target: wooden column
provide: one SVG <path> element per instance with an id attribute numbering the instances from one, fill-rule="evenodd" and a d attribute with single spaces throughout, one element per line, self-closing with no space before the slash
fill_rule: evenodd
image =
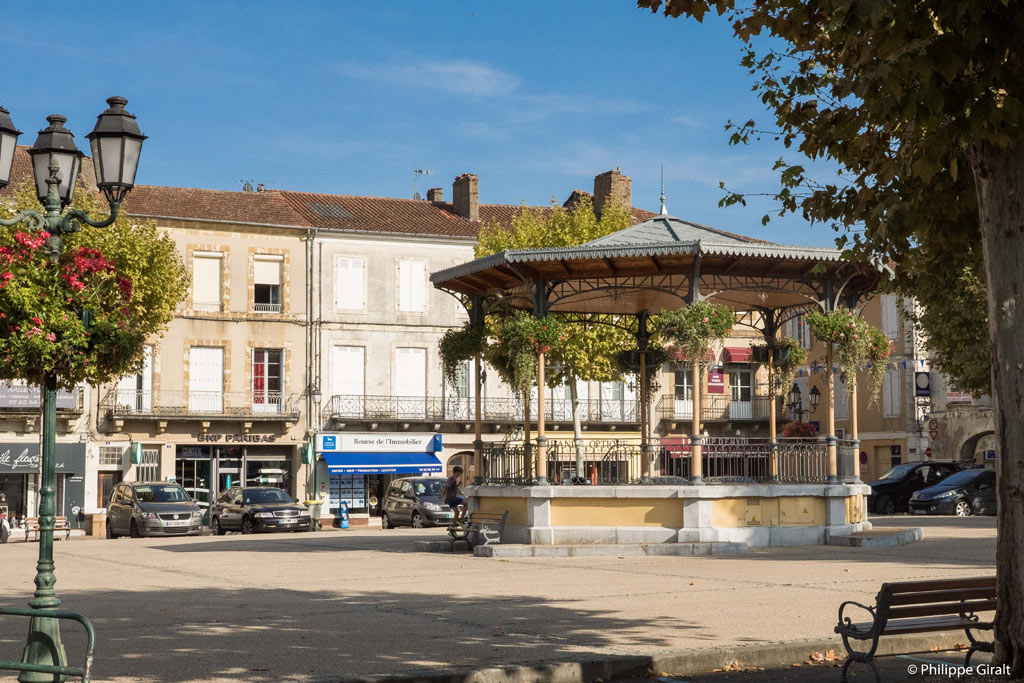
<path id="1" fill-rule="evenodd" d="M 545 354 L 541 350 L 538 354 L 537 384 L 538 390 L 537 440 L 537 485 L 548 485 L 547 471 L 545 425 L 545 370 L 544 366 L 545 360 Z"/>
<path id="2" fill-rule="evenodd" d="M 827 483 L 838 483 L 837 468 L 837 441 L 835 435 L 834 390 L 835 385 L 832 365 L 833 361 L 833 353 L 832 342 L 827 342 L 826 347 L 826 388 L 825 397 L 826 401 L 827 431 L 826 439 L 828 472 Z"/>
<path id="3" fill-rule="evenodd" d="M 648 420 L 647 416 L 648 394 L 646 360 L 646 350 L 641 350 L 639 354 L 640 408 L 639 412 L 641 432 L 641 478 L 645 479 L 650 477 L 651 465 L 649 455 L 648 432 Z"/>
<path id="4" fill-rule="evenodd" d="M 532 479 L 535 475 L 534 459 L 535 454 L 531 442 L 531 416 L 529 391 L 525 393 L 524 406 L 523 444 L 524 452 L 524 479 Z"/>
<path id="5" fill-rule="evenodd" d="M 769 474 L 772 481 L 776 480 L 778 476 L 778 455 L 776 409 L 774 375 L 774 354 L 775 348 L 769 345 L 767 349 L 768 355 L 767 365 L 768 375 L 769 420 L 770 452 L 770 469 Z"/>
<path id="6" fill-rule="evenodd" d="M 697 484 L 702 483 L 702 453 L 700 428 L 701 404 L 700 363 L 695 353 L 693 357 L 692 374 L 692 407 L 691 462 L 690 472 L 692 483 Z"/>
<path id="7" fill-rule="evenodd" d="M 858 405 L 857 407 L 858 395 L 857 378 L 855 374 L 853 381 L 851 395 L 851 410 L 850 419 L 851 431 L 850 438 L 852 443 L 853 455 L 853 468 L 854 478 L 856 482 L 860 482 L 860 462 L 859 439 L 858 414 Z"/>
<path id="8" fill-rule="evenodd" d="M 481 396 L 482 392 L 481 381 L 481 355 L 478 351 L 474 356 L 474 384 L 475 388 L 474 403 L 474 458 L 473 462 L 474 476 L 474 482 L 480 485 L 483 481 L 482 456 L 482 448 L 483 444 L 482 439 Z"/>

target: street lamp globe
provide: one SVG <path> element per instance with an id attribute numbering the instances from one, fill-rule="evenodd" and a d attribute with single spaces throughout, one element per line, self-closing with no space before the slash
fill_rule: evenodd
<path id="1" fill-rule="evenodd" d="M 135 116 L 125 110 L 127 99 L 117 96 L 106 99 L 109 108 L 99 115 L 94 130 L 85 137 L 90 140 L 98 188 L 103 192 L 108 202 L 119 203 L 134 185 L 137 168 L 143 142 L 147 137 L 140 132 Z"/>
<path id="2" fill-rule="evenodd" d="M 801 393 L 798 385 L 794 383 L 787 396 L 787 406 L 794 412 L 799 409 L 801 402 Z"/>
<path id="3" fill-rule="evenodd" d="M 0 105 L 0 190 L 9 184 L 17 138 L 22 133 L 15 128 L 8 111 Z"/>
<path id="4" fill-rule="evenodd" d="M 817 386 L 814 386 L 810 392 L 810 402 L 811 412 L 816 411 L 819 404 L 821 394 Z"/>
<path id="5" fill-rule="evenodd" d="M 33 170 L 39 201 L 45 205 L 48 191 L 49 165 L 51 156 L 57 162 L 59 177 L 58 192 L 62 208 L 67 206 L 72 200 L 76 181 L 84 154 L 75 146 L 73 134 L 63 125 L 67 119 L 63 115 L 53 114 L 46 118 L 50 126 L 40 131 L 35 143 L 28 153 L 32 156 Z"/>

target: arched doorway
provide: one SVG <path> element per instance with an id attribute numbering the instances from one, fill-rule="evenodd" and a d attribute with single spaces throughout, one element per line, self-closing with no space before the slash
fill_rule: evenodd
<path id="1" fill-rule="evenodd" d="M 473 451 L 461 451 L 450 456 L 447 461 L 445 469 L 446 476 L 450 476 L 454 467 L 459 464 L 463 469 L 463 483 L 472 482 L 475 475 L 473 471 Z"/>
<path id="2" fill-rule="evenodd" d="M 984 430 L 970 436 L 962 443 L 959 449 L 959 458 L 961 463 L 974 465 L 978 462 L 976 454 L 977 448 L 979 444 L 985 437 L 994 435 L 994 430 Z"/>

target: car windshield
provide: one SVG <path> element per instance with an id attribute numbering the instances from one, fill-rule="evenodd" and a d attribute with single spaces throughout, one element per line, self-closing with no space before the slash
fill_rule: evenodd
<path id="1" fill-rule="evenodd" d="M 439 496 L 441 493 L 445 482 L 441 479 L 435 479 L 437 480 L 415 481 L 413 484 L 414 492 L 416 496 L 428 495 L 433 496 Z"/>
<path id="2" fill-rule="evenodd" d="M 190 499 L 186 493 L 180 486 L 172 485 L 147 485 L 145 486 L 135 486 L 135 492 L 136 498 L 139 502 L 149 503 L 188 502 Z"/>
<path id="3" fill-rule="evenodd" d="M 942 480 L 941 485 L 945 487 L 948 486 L 954 487 L 968 484 L 985 472 L 982 470 L 963 470 L 952 475 Z"/>
<path id="4" fill-rule="evenodd" d="M 246 489 L 244 494 L 245 504 L 256 503 L 260 504 L 265 503 L 277 503 L 281 502 L 285 503 L 292 502 L 292 500 L 287 493 L 279 489 Z"/>
<path id="5" fill-rule="evenodd" d="M 902 464 L 891 469 L 880 477 L 879 480 L 886 480 L 899 481 L 905 478 L 908 472 L 914 468 L 914 464 Z"/>

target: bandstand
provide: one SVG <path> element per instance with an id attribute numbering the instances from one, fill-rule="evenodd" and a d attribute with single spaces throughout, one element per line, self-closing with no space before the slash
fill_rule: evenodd
<path id="1" fill-rule="evenodd" d="M 475 413 L 474 483 L 466 489 L 472 509 L 509 512 L 504 542 L 543 544 L 744 542 L 751 546 L 827 543 L 830 536 L 870 529 L 864 500 L 871 491 L 859 478 L 856 396 L 850 401 L 852 430 L 847 441 L 835 436 L 834 383 L 829 381 L 822 402 L 827 417 L 823 436 L 811 439 L 778 438 L 776 400 L 769 400 L 769 438 L 710 439 L 702 433 L 701 410 L 693 408 L 688 434 L 677 448 L 668 448 L 651 443 L 650 399 L 646 380 L 650 316 L 703 300 L 726 305 L 761 334 L 771 350 L 785 321 L 810 310 L 830 311 L 843 304 L 852 309 L 875 292 L 883 273 L 876 265 L 846 261 L 838 250 L 773 244 L 699 225 L 666 215 L 658 216 L 580 246 L 505 251 L 431 274 L 433 285 L 461 298 L 475 324 L 495 311 L 528 310 L 541 317 L 549 313 L 604 314 L 636 317 L 641 432 L 639 445 L 620 444 L 590 459 L 574 486 L 556 474 L 567 453 L 549 447 L 545 433 L 544 353 L 538 354 L 536 441 L 483 446 L 478 404 Z M 700 406 L 699 362 L 693 362 L 693 406 Z M 833 368 L 831 345 L 827 345 L 824 369 Z M 773 350 L 766 359 L 771 381 Z"/>

